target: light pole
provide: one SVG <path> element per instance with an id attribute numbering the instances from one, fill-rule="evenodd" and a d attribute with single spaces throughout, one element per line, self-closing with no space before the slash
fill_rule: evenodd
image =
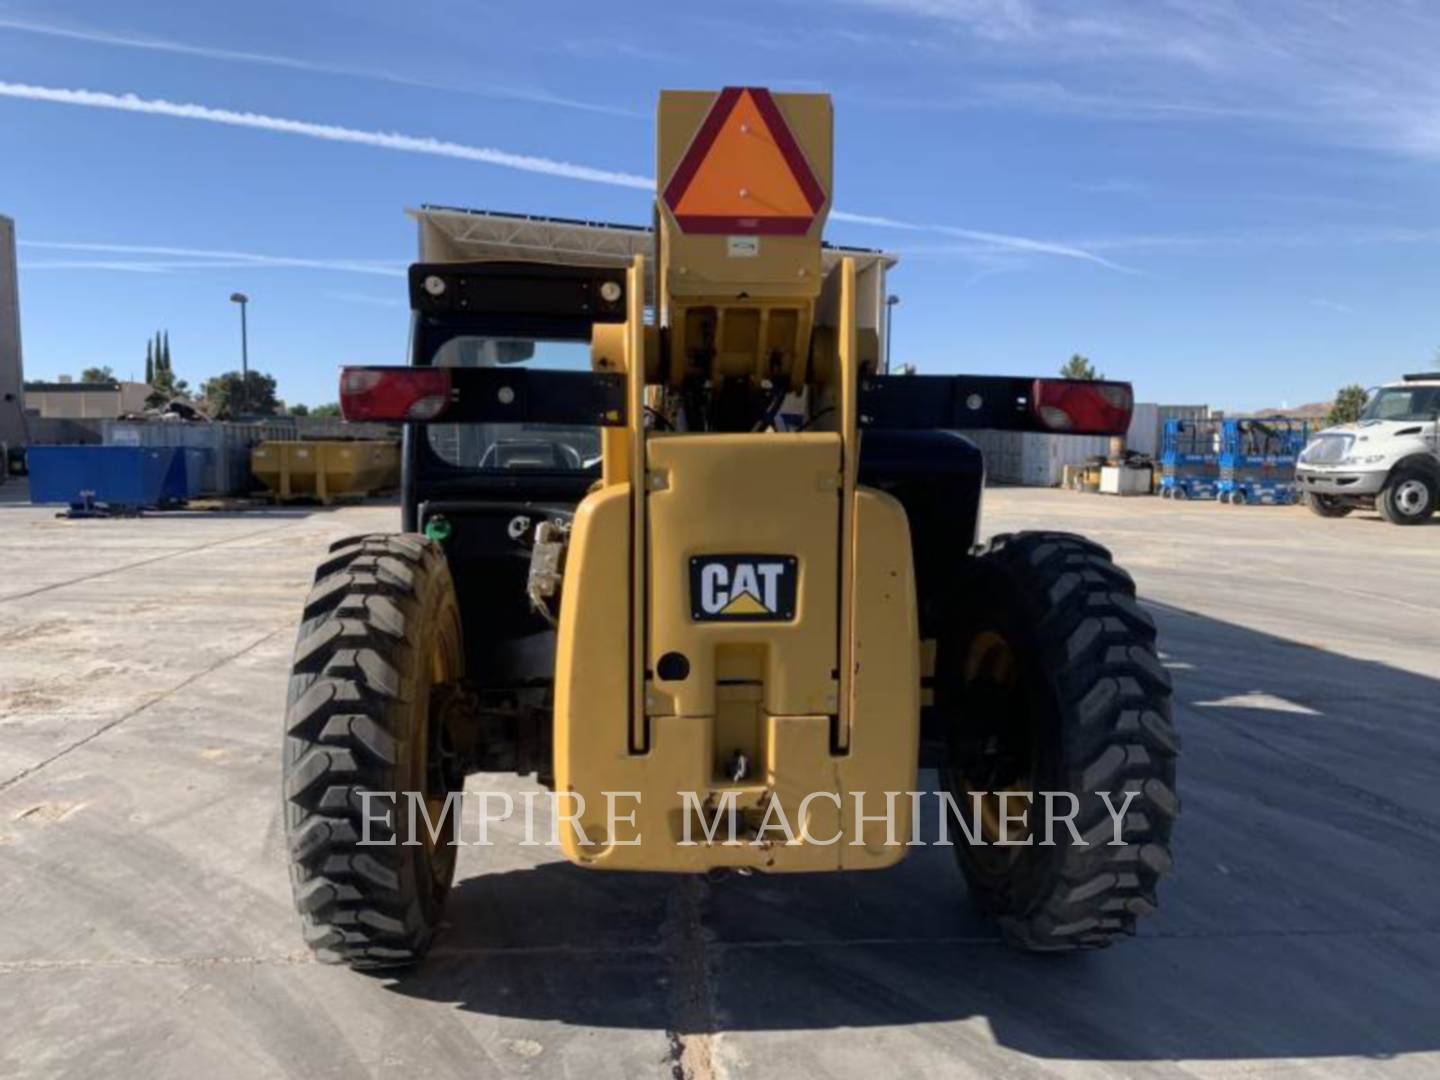
<path id="1" fill-rule="evenodd" d="M 240 306 L 242 346 L 242 376 L 240 392 L 241 410 L 242 415 L 248 408 L 248 348 L 246 311 L 249 298 L 246 294 L 239 292 L 231 293 L 230 300 Z"/>
<path id="2" fill-rule="evenodd" d="M 890 373 L 890 361 L 891 335 L 894 307 L 900 303 L 900 296 L 891 294 L 886 297 L 885 304 L 886 308 L 885 327 L 885 372 Z"/>

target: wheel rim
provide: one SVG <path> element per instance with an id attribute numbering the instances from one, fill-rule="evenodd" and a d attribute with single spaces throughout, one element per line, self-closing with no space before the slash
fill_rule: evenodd
<path id="1" fill-rule="evenodd" d="M 1430 493 L 1426 484 L 1418 479 L 1408 479 L 1403 481 L 1396 487 L 1392 502 L 1402 514 L 1408 517 L 1418 516 L 1427 509 L 1430 501 Z"/>
<path id="2" fill-rule="evenodd" d="M 1026 697 L 1022 683 L 1018 658 L 1008 640 L 997 631 L 985 631 L 973 638 L 963 668 L 969 752 L 965 762 L 952 762 L 958 788 L 965 801 L 962 811 L 968 813 L 973 792 L 982 794 L 979 803 L 980 832 L 987 845 L 1023 842 L 1030 834 L 1028 805 L 1021 816 L 1014 814 L 1018 800 L 1005 798 L 1005 793 L 1033 791 L 1034 756 Z M 1009 820 L 1002 829 L 1002 810 L 1009 809 Z"/>

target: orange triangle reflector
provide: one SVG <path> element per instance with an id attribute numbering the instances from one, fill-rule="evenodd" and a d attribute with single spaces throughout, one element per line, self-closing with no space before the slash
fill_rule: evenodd
<path id="1" fill-rule="evenodd" d="M 801 235 L 808 232 L 826 197 L 768 89 L 730 87 L 721 91 L 663 192 L 664 200 L 682 231 L 691 234 L 746 234 Z"/>

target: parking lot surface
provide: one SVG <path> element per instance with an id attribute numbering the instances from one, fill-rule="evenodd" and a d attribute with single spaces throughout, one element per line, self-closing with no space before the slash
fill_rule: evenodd
<path id="1" fill-rule="evenodd" d="M 1159 622 L 1183 738 L 1175 869 L 1138 937 L 1102 953 L 1059 957 L 1016 954 L 969 907 L 950 852 L 926 847 L 882 874 L 705 879 L 584 872 L 532 847 L 463 848 L 444 939 L 418 971 L 379 978 L 315 964 L 303 948 L 291 903 L 279 818 L 279 731 L 297 612 L 317 558 L 336 537 L 399 527 L 394 506 L 157 515 L 135 520 L 67 521 L 17 502 L 12 484 L 0 510 L 0 1033 L 0 1075 L 11 1077 L 533 1076 L 1436 1077 L 1440 1062 L 1440 525 L 1396 529 L 1367 514 L 1325 521 L 1296 508 L 1236 508 L 1017 489 L 987 491 L 983 531 L 1062 527 L 1109 544 Z"/>

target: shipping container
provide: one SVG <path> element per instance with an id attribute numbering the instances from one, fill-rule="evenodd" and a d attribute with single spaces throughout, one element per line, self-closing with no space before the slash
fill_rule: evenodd
<path id="1" fill-rule="evenodd" d="M 987 478 L 993 482 L 1031 486 L 1058 486 L 1062 484 L 1066 467 L 1082 465 L 1094 459 L 1111 456 L 1111 439 L 1107 436 L 1081 436 L 1047 433 L 996 431 L 977 431 L 965 433 L 985 454 Z M 1125 449 L 1157 459 L 1161 451 L 1163 420 L 1172 416 L 1189 419 L 1209 415 L 1209 406 L 1168 406 L 1138 402 L 1134 407 L 1130 426 L 1125 437 Z"/>

